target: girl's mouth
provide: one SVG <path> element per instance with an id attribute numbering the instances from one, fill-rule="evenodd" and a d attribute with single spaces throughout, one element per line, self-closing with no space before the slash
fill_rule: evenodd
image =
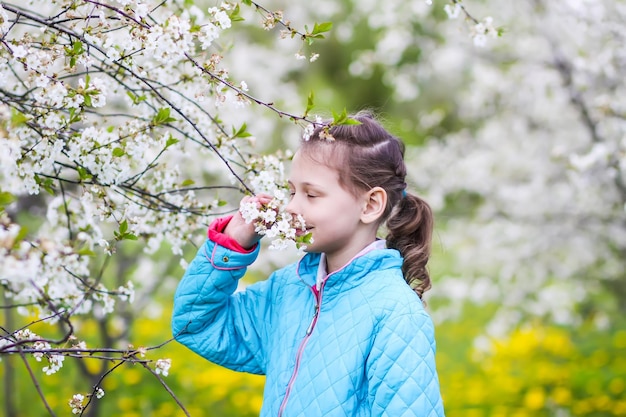
<path id="1" fill-rule="evenodd" d="M 309 233 L 310 233 L 313 228 L 311 227 L 307 227 L 305 230 L 301 229 L 296 229 L 296 236 L 303 236 Z"/>

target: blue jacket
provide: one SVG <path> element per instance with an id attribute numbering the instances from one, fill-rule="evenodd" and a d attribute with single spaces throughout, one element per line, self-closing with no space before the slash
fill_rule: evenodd
<path id="1" fill-rule="evenodd" d="M 329 275 L 318 293 L 315 284 L 320 254 L 307 254 L 298 262 L 274 272 L 267 280 L 248 286 L 244 291 L 235 292 L 238 280 L 258 255 L 258 249 L 248 254 L 231 251 L 207 239 L 189 266 L 175 294 L 172 328 L 177 340 L 208 360 L 234 370 L 267 375 L 261 416 L 394 416 L 443 417 L 444 413 L 435 365 L 435 347 L 433 323 L 416 295 L 405 282 L 401 270 L 402 256 L 394 249 L 374 250 L 355 259 L 342 269 Z"/>

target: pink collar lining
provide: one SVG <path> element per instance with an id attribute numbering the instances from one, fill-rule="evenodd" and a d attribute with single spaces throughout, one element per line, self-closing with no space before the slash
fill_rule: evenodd
<path id="1" fill-rule="evenodd" d="M 316 279 L 316 289 L 319 291 L 321 288 L 323 282 L 328 278 L 329 274 L 327 273 L 326 262 L 326 253 L 321 253 Z M 364 255 L 369 252 L 374 250 L 385 249 L 386 247 L 386 241 L 383 239 L 378 239 L 373 242 L 367 246 L 358 253 L 347 263 L 340 270 L 344 268 L 349 264 L 356 258 Z"/>

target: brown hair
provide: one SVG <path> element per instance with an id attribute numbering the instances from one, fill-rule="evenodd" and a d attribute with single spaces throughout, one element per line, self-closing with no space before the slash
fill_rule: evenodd
<path id="1" fill-rule="evenodd" d="M 431 286 L 431 280 L 426 266 L 430 255 L 434 219 L 430 206 L 418 196 L 407 192 L 405 179 L 407 171 L 404 159 L 405 146 L 402 141 L 388 132 L 375 118 L 371 112 L 363 111 L 349 117 L 361 123 L 354 125 L 335 125 L 329 129 L 322 127 L 316 128 L 310 137 L 302 142 L 301 149 L 307 156 L 338 170 L 340 183 L 353 194 L 376 187 L 382 187 L 387 192 L 387 205 L 380 220 L 381 224 L 386 221 L 387 234 L 386 239 L 388 248 L 398 249 L 404 259 L 402 270 L 407 283 L 421 297 Z M 331 134 L 332 139 L 326 137 Z"/>

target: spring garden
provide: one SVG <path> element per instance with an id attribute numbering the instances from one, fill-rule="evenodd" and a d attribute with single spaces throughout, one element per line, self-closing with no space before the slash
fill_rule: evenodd
<path id="1" fill-rule="evenodd" d="M 448 417 L 513 417 L 626 416 L 626 82 L 626 2 L 622 0 L 523 0 L 505 5 L 494 0 L 324 0 L 316 1 L 98 0 L 0 1 L 0 402 L 4 416 L 258 416 L 262 400 L 264 377 L 231 372 L 204 361 L 173 341 L 169 324 L 173 291 L 213 217 L 234 212 L 242 195 L 266 191 L 280 195 L 292 150 L 302 136 L 324 120 L 332 124 L 350 123 L 348 113 L 365 108 L 376 110 L 389 129 L 408 143 L 409 188 L 429 201 L 437 216 L 434 250 L 430 266 L 434 288 L 425 295 L 436 326 L 438 372 Z M 301 255 L 279 234 L 265 240 L 262 259 L 249 270 L 244 282 L 251 283 Z"/>

